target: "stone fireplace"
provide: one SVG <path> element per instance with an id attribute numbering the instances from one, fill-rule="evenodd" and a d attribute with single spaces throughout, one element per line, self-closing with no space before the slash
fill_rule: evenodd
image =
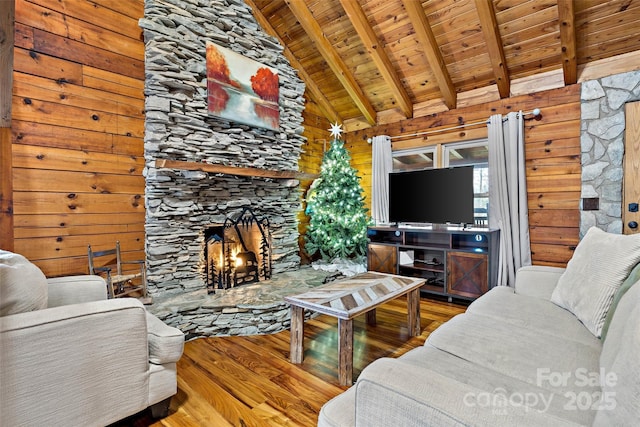
<path id="1" fill-rule="evenodd" d="M 247 283 L 259 276 L 252 268 L 241 272 L 233 265 L 228 282 L 222 275 L 209 280 L 212 266 L 205 258 L 203 248 L 216 246 L 213 227 L 223 225 L 230 218 L 237 218 L 249 209 L 256 218 L 266 218 L 269 223 L 269 274 L 298 269 L 300 265 L 297 214 L 301 208 L 299 180 L 292 178 L 269 178 L 260 173 L 253 175 L 245 171 L 297 171 L 301 148 L 305 140 L 303 136 L 304 85 L 283 55 L 282 48 L 275 39 L 263 32 L 253 17 L 251 10 L 242 0 L 226 0 L 187 2 L 179 0 L 147 0 L 145 4 L 145 16 L 139 22 L 145 33 L 145 138 L 146 218 L 145 222 L 148 290 L 154 298 L 207 289 L 214 290 L 231 288 L 239 281 Z M 278 70 L 280 86 L 279 94 L 280 126 L 276 132 L 207 115 L 206 41 L 211 41 Z M 246 258 L 254 254 L 260 270 L 260 247 L 241 251 Z M 215 172 L 215 165 L 225 166 L 225 173 Z M 253 264 L 252 257 L 245 261 Z M 234 168 L 244 172 L 236 174 Z"/>

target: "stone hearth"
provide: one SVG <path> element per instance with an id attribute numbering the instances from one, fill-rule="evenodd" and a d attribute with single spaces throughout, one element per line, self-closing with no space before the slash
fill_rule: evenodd
<path id="1" fill-rule="evenodd" d="M 208 294 L 205 288 L 189 292 L 182 292 L 154 297 L 154 303 L 146 308 L 166 323 L 183 331 L 188 339 L 211 336 L 248 335 L 275 333 L 289 328 L 290 324 L 289 304 L 284 301 L 285 296 L 304 292 L 320 285 L 335 273 L 314 269 L 309 266 L 304 266 L 297 270 L 277 273 L 270 280 L 219 291 L 214 294 Z M 305 315 L 310 318 L 310 311 Z"/>

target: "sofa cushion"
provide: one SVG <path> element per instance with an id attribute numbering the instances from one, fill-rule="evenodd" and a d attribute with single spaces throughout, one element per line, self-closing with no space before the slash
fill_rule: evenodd
<path id="1" fill-rule="evenodd" d="M 47 308 L 47 281 L 45 276 L 39 268 L 34 264 L 28 261 L 24 256 L 14 253 L 8 251 L 0 250 L 0 316 L 4 316 Z"/>
<path id="2" fill-rule="evenodd" d="M 602 393 L 601 411 L 597 414 L 594 426 L 612 426 L 637 425 L 640 418 L 640 363 L 638 357 L 640 353 L 640 283 L 636 283 L 621 299 L 613 316 L 600 358 Z"/>
<path id="3" fill-rule="evenodd" d="M 356 425 L 369 426 L 459 426 L 480 425 L 495 426 L 590 425 L 596 413 L 590 410 L 565 411 L 566 404 L 570 404 L 570 397 L 500 373 L 488 370 L 472 362 L 457 358 L 432 347 L 423 347 L 412 351 L 397 359 L 382 358 L 375 361 L 364 369 L 356 384 Z"/>
<path id="4" fill-rule="evenodd" d="M 514 288 L 501 286 L 492 289 L 469 305 L 466 312 L 476 315 L 487 316 L 500 323 L 506 323 L 573 341 L 581 342 L 589 345 L 593 343 L 596 337 L 570 312 L 542 298 L 514 293 Z"/>
<path id="5" fill-rule="evenodd" d="M 571 379 L 575 377 L 575 371 L 578 367 L 585 372 L 591 373 L 599 371 L 599 358 L 602 347 L 600 340 L 594 337 L 590 343 L 572 341 L 533 329 L 499 321 L 487 316 L 465 313 L 456 316 L 435 330 L 428 338 L 425 345 L 434 347 L 457 357 L 473 363 L 484 369 L 503 374 L 526 382 L 535 383 L 541 374 L 546 377 L 552 373 L 570 373 Z M 554 383 L 541 378 L 541 387 L 560 393 L 575 391 L 574 381 Z"/>
<path id="6" fill-rule="evenodd" d="M 634 235 L 624 235 L 605 232 L 596 227 L 591 227 L 579 243 L 567 265 L 565 272 L 561 275 L 551 297 L 552 302 L 572 312 L 596 337 L 600 337 L 607 313 L 611 305 L 615 293 L 620 286 L 640 259 L 640 234 Z"/>

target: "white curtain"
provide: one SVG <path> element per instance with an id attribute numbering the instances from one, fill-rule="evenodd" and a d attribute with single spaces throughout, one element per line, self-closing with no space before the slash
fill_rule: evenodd
<path id="1" fill-rule="evenodd" d="M 500 229 L 500 249 L 498 271 L 498 285 L 514 286 L 516 270 L 522 266 L 531 265 L 531 258 L 524 153 L 524 129 L 523 112 L 518 113 L 512 112 L 507 115 L 506 120 L 499 114 L 491 116 L 488 125 L 489 161 L 489 227 Z"/>
<path id="2" fill-rule="evenodd" d="M 389 136 L 384 135 L 380 136 L 376 136 L 372 138 L 372 197 L 371 210 L 372 216 L 376 224 L 381 224 L 388 223 L 389 219 L 389 210 L 388 199 L 389 195 L 388 186 L 388 174 L 393 170 L 391 140 Z"/>

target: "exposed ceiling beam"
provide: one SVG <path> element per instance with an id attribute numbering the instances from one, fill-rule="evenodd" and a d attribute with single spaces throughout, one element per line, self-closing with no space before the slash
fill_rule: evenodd
<path id="1" fill-rule="evenodd" d="M 319 107 L 326 118 L 332 123 L 342 123 L 343 120 L 323 93 L 318 87 L 299 61 L 286 45 L 264 15 L 262 13 L 253 0 L 244 0 L 250 6 L 257 21 L 265 32 L 277 39 L 283 48 L 283 53 L 290 63 L 297 71 L 299 76 L 305 84 L 310 97 Z"/>
<path id="2" fill-rule="evenodd" d="M 413 115 L 413 104 L 389 58 L 382 47 L 365 14 L 358 2 L 351 0 L 340 0 L 342 6 L 359 36 L 373 60 L 377 68 L 392 92 L 397 103 L 400 109 L 406 118 L 411 118 Z"/>
<path id="3" fill-rule="evenodd" d="M 429 64 L 435 77 L 447 108 L 452 109 L 456 109 L 456 91 L 443 59 L 442 55 L 425 14 L 421 1 L 415 0 L 403 0 L 403 4 Z"/>
<path id="4" fill-rule="evenodd" d="M 507 98 L 510 94 L 510 79 L 506 65 L 506 61 L 492 1 L 480 0 L 476 0 L 475 2 L 486 44 L 489 56 L 494 73 L 499 94 L 501 98 Z"/>
<path id="5" fill-rule="evenodd" d="M 557 4 L 560 29 L 561 53 L 565 85 L 575 84 L 577 81 L 577 64 L 576 43 L 575 24 L 574 7 L 573 0 L 558 0 Z"/>
<path id="6" fill-rule="evenodd" d="M 344 62 L 327 39 L 324 34 L 320 26 L 306 5 L 304 1 L 296 0 L 285 0 L 285 2 L 327 63 L 367 121 L 372 125 L 376 124 L 376 112 L 368 98 L 367 98 Z"/>

